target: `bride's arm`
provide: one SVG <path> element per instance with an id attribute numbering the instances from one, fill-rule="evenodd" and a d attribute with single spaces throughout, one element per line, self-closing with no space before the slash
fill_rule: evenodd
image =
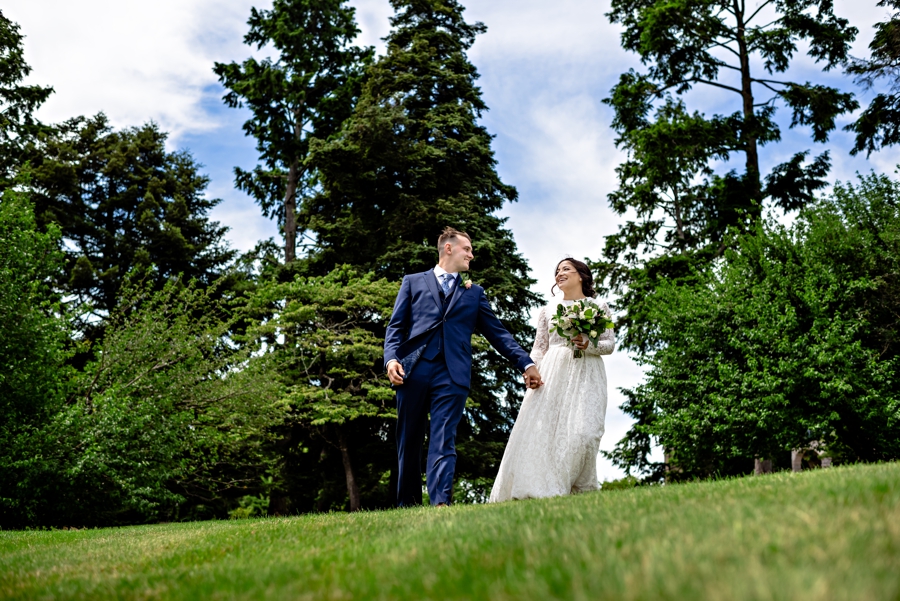
<path id="1" fill-rule="evenodd" d="M 589 343 L 585 353 L 591 355 L 607 355 L 613 353 L 615 346 L 615 336 L 614 329 L 610 328 L 604 330 L 599 339 L 596 347 Z M 597 303 L 608 319 L 613 319 L 607 303 Z"/>
<path id="2" fill-rule="evenodd" d="M 541 363 L 543 357 L 549 348 L 549 321 L 547 315 L 547 310 L 544 306 L 539 315 L 534 344 L 530 356 L 539 370 Z"/>

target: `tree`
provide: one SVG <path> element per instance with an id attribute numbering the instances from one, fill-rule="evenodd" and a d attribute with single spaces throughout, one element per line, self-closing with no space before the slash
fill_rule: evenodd
<path id="1" fill-rule="evenodd" d="M 856 154 L 864 150 L 869 154 L 883 147 L 900 144 L 900 0 L 881 0 L 877 5 L 896 9 L 889 20 L 875 25 L 876 33 L 869 47 L 872 57 L 868 60 L 853 60 L 846 72 L 857 76 L 857 82 L 868 89 L 872 89 L 880 78 L 888 79 L 890 83 L 886 92 L 878 94 L 855 122 L 849 125 L 845 129 L 856 133 L 855 145 L 851 153 Z"/>
<path id="2" fill-rule="evenodd" d="M 116 307 L 124 277 L 134 268 L 149 270 L 158 290 L 169 280 L 180 275 L 207 284 L 217 279 L 234 256 L 224 242 L 225 228 L 209 219 L 209 211 L 221 201 L 204 196 L 209 179 L 198 172 L 200 167 L 187 151 L 168 152 L 164 149 L 167 135 L 154 124 L 114 131 L 103 113 L 91 118 L 79 117 L 65 122 L 30 148 L 33 178 L 31 185 L 39 221 L 44 224 L 58 224 L 66 241 L 66 264 L 61 284 L 64 289 L 92 307 L 81 330 L 90 331 L 97 318 L 105 319 Z"/>
<path id="3" fill-rule="evenodd" d="M 702 266 L 725 251 L 723 240 L 729 228 L 752 229 L 766 199 L 784 211 L 795 210 L 811 201 L 830 165 L 827 152 L 804 165 L 808 152 L 798 152 L 786 163 L 776 166 L 764 179 L 760 169 L 759 147 L 780 140 L 780 130 L 775 120 L 777 102 L 783 102 L 791 111 L 791 126 L 810 126 L 814 142 L 826 142 L 838 116 L 858 107 L 852 95 L 824 85 L 773 79 L 790 68 L 799 43 L 806 44 L 807 54 L 827 70 L 846 63 L 857 30 L 834 14 L 831 2 L 820 0 L 768 0 L 752 7 L 740 0 L 699 3 L 652 0 L 614 0 L 609 18 L 623 26 L 622 46 L 638 54 L 649 67 L 645 74 L 633 71 L 623 74 L 606 102 L 616 111 L 613 126 L 618 133 L 617 144 L 629 153 L 629 159 L 618 168 L 619 189 L 609 196 L 612 208 L 621 215 L 633 210 L 637 217 L 608 238 L 603 259 L 595 263 L 608 292 L 630 295 L 618 304 L 626 306 L 624 348 L 646 352 L 662 343 L 643 324 L 653 323 L 640 303 L 665 278 L 682 278 L 690 282 L 694 261 Z M 733 114 L 708 117 L 686 109 L 685 95 L 698 86 L 731 94 L 739 106 Z M 713 168 L 716 162 L 727 161 L 736 153 L 744 155 L 744 173 L 717 174 Z M 757 61 L 762 62 L 761 74 L 751 66 Z"/>
<path id="4" fill-rule="evenodd" d="M 25 62 L 22 44 L 23 37 L 19 30 L 19 26 L 8 19 L 0 12 L 0 189 L 11 185 L 15 173 L 22 164 L 25 145 L 40 133 L 48 129 L 35 119 L 34 114 L 53 92 L 53 88 L 34 85 L 29 86 L 20 84 L 31 72 L 30 66 Z"/>
<path id="5" fill-rule="evenodd" d="M 60 315 L 59 299 L 51 286 L 62 258 L 57 246 L 59 231 L 54 227 L 44 234 L 37 228 L 32 207 L 25 194 L 8 187 L 0 197 L 0 316 L 0 391 L 0 479 L 0 523 L 6 523 L 10 515 L 21 511 L 21 500 L 13 493 L 20 477 L 18 462 L 33 456 L 34 431 L 43 427 L 61 407 L 64 401 L 67 376 L 65 344 L 68 325 Z"/>
<path id="6" fill-rule="evenodd" d="M 214 285 L 203 285 L 174 278 L 157 291 L 153 281 L 126 281 L 120 300 L 86 366 L 71 379 L 67 401 L 32 438 L 33 447 L 17 464 L 18 479 L 5 492 L 18 499 L 18 511 L 7 516 L 2 526 L 100 526 L 202 518 L 224 518 L 246 495 L 268 495 L 265 478 L 270 476 L 275 464 L 269 433 L 285 419 L 282 390 L 270 367 L 269 358 L 253 345 L 235 346 L 228 336 L 236 320 L 244 316 L 220 298 Z"/>
<path id="7" fill-rule="evenodd" d="M 900 373 L 900 331 L 895 316 L 900 294 L 897 241 L 900 230 L 900 185 L 883 176 L 862 177 L 858 186 L 836 185 L 833 196 L 803 210 L 794 224 L 787 227 L 771 221 L 740 237 L 721 265 L 705 270 L 696 286 L 660 285 L 653 301 L 661 335 L 668 343 L 646 360 L 650 367 L 645 382 L 630 392 L 625 410 L 641 423 L 610 454 L 617 465 L 658 478 L 664 474 L 673 479 L 746 473 L 752 469 L 754 457 L 771 457 L 787 468 L 791 450 L 821 444 L 838 462 L 893 460 L 900 456 L 900 428 L 897 378 Z M 652 438 L 669 451 L 667 468 L 647 461 Z M 637 413 L 649 405 L 655 409 L 650 417 Z"/>
<path id="8" fill-rule="evenodd" d="M 387 41 L 387 52 L 368 69 L 365 85 L 352 115 L 332 141 L 315 140 L 310 161 L 320 172 L 322 191 L 305 204 L 318 243 L 307 262 L 312 273 L 326 273 L 342 262 L 397 282 L 404 274 L 432 268 L 436 261 L 436 239 L 447 224 L 471 234 L 475 250 L 476 281 L 485 288 L 498 316 L 523 345 L 533 331 L 528 324 L 528 310 L 540 300 L 528 290 L 533 281 L 503 218 L 494 214 L 507 202 L 516 201 L 516 189 L 500 181 L 491 145 L 491 135 L 477 120 L 487 108 L 475 83 L 479 74 L 465 54 L 485 25 L 463 20 L 463 7 L 455 0 L 391 0 L 396 12 Z M 519 374 L 480 338 L 475 341 L 475 371 L 465 418 L 458 431 L 459 456 L 458 474 L 469 479 L 493 477 L 521 397 Z"/>
<path id="9" fill-rule="evenodd" d="M 383 472 L 391 470 L 392 450 L 378 452 L 380 467 L 376 470 L 360 470 L 371 458 L 364 447 L 373 436 L 380 441 L 392 430 L 395 413 L 391 386 L 373 365 L 383 352 L 383 337 L 379 335 L 390 316 L 399 285 L 369 275 L 359 275 L 350 267 L 340 267 L 323 277 L 300 277 L 285 283 L 265 282 L 250 299 L 250 311 L 266 320 L 250 335 L 264 338 L 277 358 L 280 376 L 287 390 L 286 402 L 290 409 L 287 439 L 292 447 L 284 456 L 290 463 L 297 450 L 323 444 L 339 452 L 347 493 L 334 500 L 340 509 L 347 507 L 351 511 L 390 504 L 390 491 L 362 496 L 376 485 Z M 312 470 L 317 475 L 307 491 L 299 490 L 291 481 L 291 466 L 285 466 L 286 480 L 282 486 L 291 490 L 295 508 L 309 508 L 311 492 L 321 499 L 331 475 L 320 467 L 304 470 L 307 482 Z M 265 318 L 275 308 L 271 319 Z"/>
<path id="10" fill-rule="evenodd" d="M 245 43 L 260 50 L 269 45 L 279 53 L 276 61 L 248 59 L 242 64 L 216 63 L 214 69 L 221 83 L 229 90 L 224 97 L 225 104 L 235 109 L 247 105 L 253 116 L 243 126 L 245 133 L 256 138 L 261 164 L 250 171 L 235 167 L 236 186 L 251 195 L 261 207 L 267 217 L 276 218 L 282 226 L 285 238 L 284 255 L 286 265 L 295 260 L 297 234 L 303 231 L 305 219 L 297 215 L 298 202 L 309 196 L 315 176 L 306 161 L 311 137 L 328 138 L 349 114 L 358 86 L 361 65 L 371 56 L 371 50 L 350 45 L 359 32 L 354 19 L 355 9 L 346 6 L 346 0 L 275 0 L 271 10 L 252 9 Z"/>

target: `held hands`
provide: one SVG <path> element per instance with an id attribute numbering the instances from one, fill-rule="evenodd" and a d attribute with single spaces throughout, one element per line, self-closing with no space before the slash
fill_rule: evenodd
<path id="1" fill-rule="evenodd" d="M 532 389 L 536 389 L 543 385 L 543 382 L 539 373 L 536 366 L 532 365 L 525 371 L 524 376 L 525 383 L 527 388 Z"/>
<path id="2" fill-rule="evenodd" d="M 393 385 L 398 386 L 403 385 L 405 373 L 399 362 L 394 360 L 389 363 L 387 367 L 387 374 L 390 381 Z M 536 389 L 543 385 L 543 382 L 536 366 L 531 366 L 526 371 L 524 375 L 525 384 L 529 388 Z"/>
<path id="3" fill-rule="evenodd" d="M 404 381 L 405 373 L 399 361 L 393 360 L 387 365 L 387 374 L 390 381 L 393 385 L 398 386 L 402 385 Z"/>

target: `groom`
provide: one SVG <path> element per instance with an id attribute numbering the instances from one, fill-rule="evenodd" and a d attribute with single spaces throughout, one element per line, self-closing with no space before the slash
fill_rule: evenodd
<path id="1" fill-rule="evenodd" d="M 426 481 L 431 504 L 441 506 L 450 504 L 456 462 L 455 437 L 470 387 L 472 355 L 471 337 L 476 329 L 505 357 L 514 362 L 524 374 L 526 386 L 537 389 L 542 383 L 538 370 L 529 356 L 514 340 L 494 314 L 480 286 L 463 284 L 458 272 L 467 271 L 473 257 L 471 239 L 466 233 L 447 227 L 438 239 L 439 263 L 434 269 L 404 277 L 386 333 L 384 348 L 385 369 L 397 392 L 397 439 L 399 464 L 398 506 L 415 505 L 421 489 L 421 453 L 427 421 L 427 413 L 431 415 Z"/>

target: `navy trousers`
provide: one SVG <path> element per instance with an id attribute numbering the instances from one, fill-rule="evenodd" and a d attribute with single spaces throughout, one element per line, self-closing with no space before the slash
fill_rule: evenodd
<path id="1" fill-rule="evenodd" d="M 399 467 L 398 482 L 398 506 L 415 506 L 421 492 L 421 455 L 429 413 L 431 417 L 426 472 L 426 484 L 431 504 L 450 503 L 456 462 L 455 440 L 457 427 L 461 418 L 469 390 L 452 382 L 443 354 L 433 359 L 421 359 L 401 386 L 397 388 L 397 440 Z"/>

